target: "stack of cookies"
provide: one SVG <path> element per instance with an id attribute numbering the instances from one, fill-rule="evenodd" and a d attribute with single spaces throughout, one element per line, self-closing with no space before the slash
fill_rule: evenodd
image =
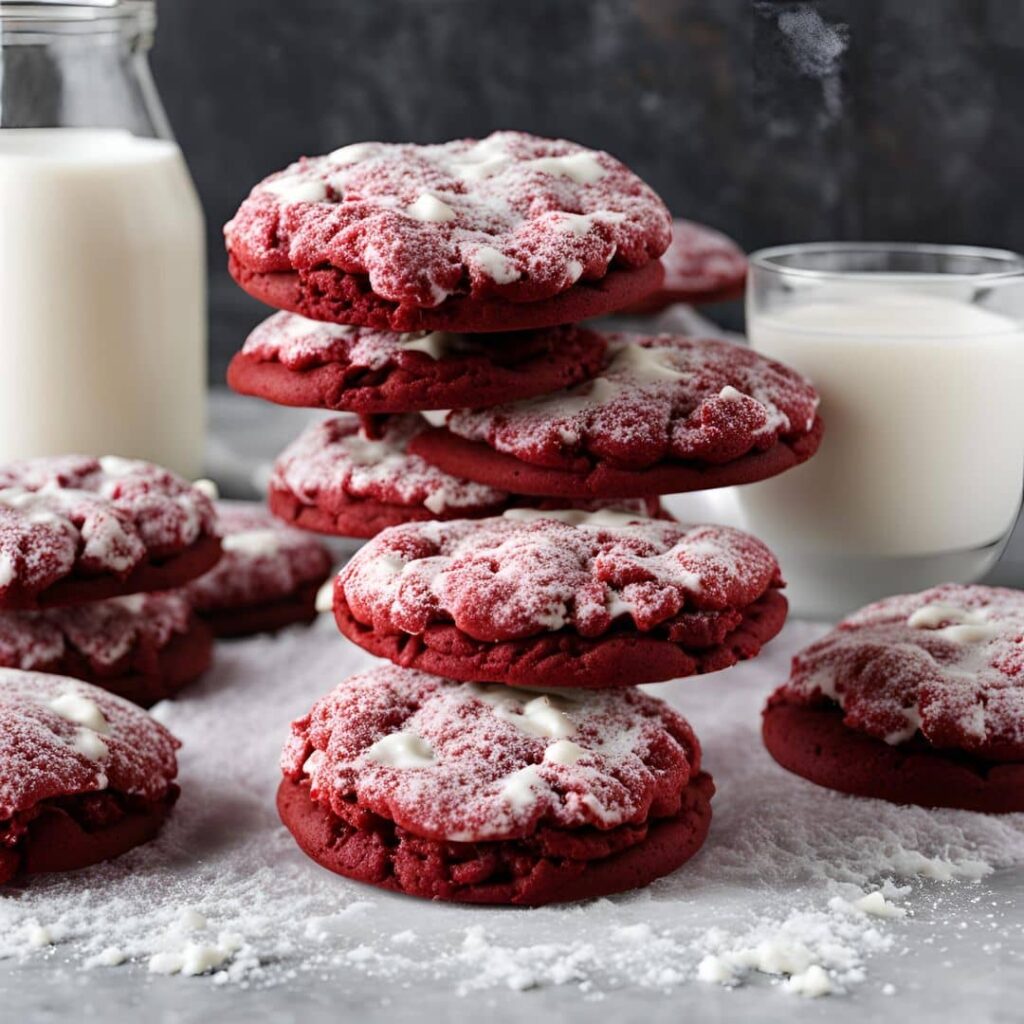
<path id="1" fill-rule="evenodd" d="M 213 636 L 184 593 L 175 589 L 206 573 L 222 556 L 213 505 L 202 491 L 167 470 L 146 462 L 110 457 L 65 456 L 27 460 L 0 467 L 0 667 L 62 674 L 89 681 L 145 707 L 169 696 L 199 676 L 211 663 Z"/>
<path id="2" fill-rule="evenodd" d="M 176 692 L 209 667 L 214 636 L 180 588 L 208 572 L 222 556 L 213 503 L 199 487 L 152 463 L 114 457 L 65 456 L 25 460 L 0 466 L 0 886 L 20 874 L 72 870 L 116 856 L 154 837 L 177 799 L 175 738 L 140 709 Z"/>
<path id="3" fill-rule="evenodd" d="M 154 837 L 177 800 L 175 738 L 141 709 L 173 695 L 204 672 L 211 662 L 215 637 L 250 633 L 314 617 L 314 595 L 331 571 L 331 556 L 317 539 L 279 523 L 258 505 L 213 502 L 206 489 L 148 462 L 115 457 L 61 456 L 24 460 L 0 466 L 0 886 L 19 875 L 76 869 L 116 856 Z"/>
<path id="4" fill-rule="evenodd" d="M 270 507 L 282 519 L 310 530 L 371 538 L 336 579 L 332 604 L 343 634 L 393 664 L 349 679 L 292 726 L 279 796 L 281 816 L 309 856 L 341 874 L 409 894 L 472 902 L 538 904 L 631 889 L 676 868 L 699 848 L 707 831 L 713 789 L 692 730 L 676 712 L 635 685 L 721 669 L 753 656 L 781 628 L 787 612 L 777 560 L 758 540 L 731 528 L 680 525 L 660 513 L 658 495 L 763 480 L 811 457 L 822 435 L 815 392 L 801 376 L 744 348 L 713 340 L 606 333 L 578 326 L 585 319 L 684 297 L 720 298 L 741 285 L 746 264 L 728 242 L 686 224 L 667 288 L 660 258 L 671 243 L 672 219 L 657 194 L 613 157 L 570 143 L 505 132 L 437 146 L 358 144 L 298 163 L 258 184 L 225 230 L 232 276 L 245 290 L 280 310 L 254 331 L 230 366 L 229 382 L 242 393 L 344 414 L 315 424 L 279 457 L 271 480 Z"/>
<path id="5" fill-rule="evenodd" d="M 202 675 L 211 664 L 214 637 L 246 635 L 314 619 L 316 594 L 332 570 L 331 554 L 317 537 L 284 525 L 256 503 L 215 502 L 202 482 L 195 485 L 154 464 L 115 457 L 60 456 L 19 461 L 0 467 L 0 668 L 62 674 L 96 684 L 145 708 L 173 695 Z"/>

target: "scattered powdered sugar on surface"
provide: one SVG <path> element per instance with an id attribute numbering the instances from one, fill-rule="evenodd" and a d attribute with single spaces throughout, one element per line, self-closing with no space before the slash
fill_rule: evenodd
<path id="1" fill-rule="evenodd" d="M 104 668 L 114 665 L 141 643 L 154 650 L 161 650 L 176 635 L 185 635 L 191 622 L 191 606 L 182 594 L 169 592 L 134 595 L 34 612 L 16 612 L 0 613 L 0 666 L 45 672 L 56 666 L 69 650 L 80 652 L 94 668 Z"/>
<path id="2" fill-rule="evenodd" d="M 390 504 L 425 508 L 438 515 L 461 509 L 484 509 L 502 504 L 508 496 L 503 492 L 451 476 L 405 450 L 408 440 L 427 425 L 421 416 L 410 414 L 388 418 L 379 437 L 371 439 L 361 430 L 356 416 L 340 416 L 313 423 L 275 460 L 270 487 L 292 493 L 304 503 L 329 510 L 341 509 L 352 499 L 365 499 Z"/>
<path id="3" fill-rule="evenodd" d="M 949 584 L 911 595 L 886 598 L 854 613 L 824 638 L 799 655 L 782 695 L 799 700 L 830 698 L 844 708 L 846 724 L 894 744 L 910 739 L 918 730 L 935 746 L 956 748 L 997 760 L 1024 759 L 1024 592 L 1009 589 Z"/>
<path id="4" fill-rule="evenodd" d="M 38 957 L 73 970 L 206 971 L 213 982 L 263 986 L 351 983 L 362 976 L 377 988 L 439 986 L 456 995 L 568 985 L 588 999 L 605 1000 L 620 991 L 672 991 L 684 986 L 757 985 L 760 977 L 793 996 L 842 993 L 887 984 L 924 955 L 953 959 L 969 944 L 993 969 L 1022 936 L 990 889 L 993 869 L 1024 864 L 1024 825 L 1019 817 L 903 808 L 820 790 L 774 766 L 755 737 L 760 706 L 794 650 L 821 631 L 797 624 L 761 658 L 718 677 L 648 688 L 684 711 L 697 729 L 718 788 L 712 831 L 704 851 L 682 870 L 639 893 L 535 911 L 452 907 L 391 896 L 334 876 L 307 861 L 275 818 L 272 796 L 280 777 L 276 762 L 288 722 L 348 673 L 372 661 L 339 639 L 326 618 L 311 630 L 225 646 L 211 676 L 182 701 L 160 705 L 156 713 L 186 742 L 181 754 L 183 795 L 160 839 L 146 848 L 74 876 L 41 877 L 7 890 L 0 906 L 0 954 L 28 966 Z M 905 911 L 905 917 L 877 913 L 885 906 Z"/>
<path id="5" fill-rule="evenodd" d="M 490 641 L 527 637 L 569 626 L 584 637 L 605 634 L 615 620 L 628 615 L 639 630 L 662 629 L 670 639 L 692 635 L 695 614 L 736 611 L 749 605 L 778 581 L 778 566 L 771 552 L 758 540 L 736 529 L 714 526 L 688 526 L 669 521 L 632 519 L 625 513 L 572 511 L 550 514 L 528 513 L 484 520 L 403 524 L 377 536 L 357 553 L 340 574 L 338 586 L 355 618 L 382 628 L 420 634 L 432 622 L 451 622 L 473 638 Z"/>
<path id="6" fill-rule="evenodd" d="M 312 799 L 347 817 L 354 796 L 360 805 L 424 838 L 465 842 L 518 838 L 534 834 L 545 825 L 567 830 L 592 825 L 605 830 L 679 812 L 679 793 L 699 767 L 699 748 L 686 722 L 666 705 L 634 690 L 548 693 L 452 682 L 388 664 L 350 679 L 322 699 L 294 726 L 280 763 L 290 779 L 309 778 Z"/>
<path id="7" fill-rule="evenodd" d="M 701 292 L 730 286 L 742 282 L 746 274 L 747 258 L 737 244 L 725 235 L 707 226 L 682 219 L 674 219 L 672 226 L 672 241 L 662 259 L 665 269 L 665 279 L 661 290 L 669 292 Z"/>
<path id="8" fill-rule="evenodd" d="M 521 301 L 537 301 L 560 293 L 581 279 L 600 279 L 612 265 L 637 268 L 660 256 L 669 243 L 671 217 L 657 194 L 612 156 L 563 140 L 544 139 L 517 132 L 496 132 L 482 140 L 461 140 L 435 145 L 360 143 L 321 157 L 305 158 L 256 186 L 224 231 L 229 250 L 247 266 L 259 272 L 317 269 L 325 263 L 367 276 L 373 292 L 386 299 L 429 308 L 467 287 L 474 297 L 500 292 Z"/>
<path id="9" fill-rule="evenodd" d="M 609 362 L 600 376 L 565 391 L 484 410 L 458 410 L 447 418 L 449 430 L 470 440 L 481 441 L 532 464 L 577 469 L 581 458 L 604 458 L 626 467 L 643 468 L 669 458 L 725 462 L 770 446 L 778 437 L 805 433 L 813 424 L 818 404 L 817 393 L 801 375 L 743 346 L 715 339 L 696 339 L 685 336 L 609 334 Z"/>
<path id="10" fill-rule="evenodd" d="M 222 537 L 223 556 L 212 570 L 187 585 L 184 590 L 192 604 L 201 612 L 289 596 L 302 584 L 323 580 L 329 573 L 334 559 L 318 536 L 290 527 L 272 515 L 262 503 L 221 501 L 216 504 L 218 530 Z"/>
<path id="11" fill-rule="evenodd" d="M 215 670 L 179 701 L 159 705 L 155 713 L 181 738 L 182 795 L 160 839 L 112 863 L 67 876 L 39 877 L 4 890 L 0 917 L 0 978 L 28 977 L 45 986 L 56 972 L 123 970 L 129 977 L 154 978 L 150 971 L 207 969 L 206 980 L 181 977 L 180 984 L 236 983 L 248 987 L 286 986 L 296 1001 L 310 988 L 341 993 L 361 982 L 380 998 L 408 999 L 439 990 L 457 996 L 568 986 L 575 1001 L 693 990 L 756 1014 L 762 1000 L 895 987 L 897 1007 L 921 1001 L 951 978 L 939 965 L 971 955 L 980 984 L 1019 967 L 1023 925 L 1006 898 L 1005 868 L 1024 865 L 1024 817 L 904 808 L 823 790 L 778 768 L 762 749 L 756 733 L 764 696 L 786 672 L 791 653 L 821 634 L 821 628 L 795 623 L 758 659 L 720 675 L 647 688 L 679 708 L 696 728 L 717 787 L 711 833 L 703 852 L 676 873 L 639 893 L 534 911 L 455 907 L 394 896 L 336 877 L 307 860 L 277 820 L 273 802 L 287 725 L 349 673 L 367 668 L 373 660 L 341 640 L 326 616 L 311 629 L 221 646 Z M 887 905 L 906 912 L 904 917 L 877 914 Z M 973 987 L 974 999 L 983 1000 L 988 989 Z M 919 987 L 904 993 L 904 976 Z M 758 991 L 775 980 L 779 991 Z"/>
<path id="12" fill-rule="evenodd" d="M 126 574 L 151 553 L 162 555 L 184 548 L 212 530 L 213 510 L 209 499 L 187 481 L 151 463 L 114 457 L 59 456 L 14 462 L 0 467 L 0 592 L 14 584 L 34 594 L 72 572 L 78 565 L 85 570 Z"/>

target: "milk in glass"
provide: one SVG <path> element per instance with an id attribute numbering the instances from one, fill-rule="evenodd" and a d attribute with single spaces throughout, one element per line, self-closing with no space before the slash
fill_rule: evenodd
<path id="1" fill-rule="evenodd" d="M 869 282 L 843 291 L 842 298 L 816 298 L 751 315 L 747 324 L 752 347 L 805 373 L 821 394 L 825 434 L 820 450 L 809 462 L 777 478 L 738 490 L 746 525 L 776 550 L 791 586 L 795 610 L 804 614 L 839 615 L 871 598 L 949 580 L 977 579 L 994 559 L 1018 512 L 1024 475 L 1024 333 L 1019 319 L 950 297 L 884 286 L 874 290 Z"/>

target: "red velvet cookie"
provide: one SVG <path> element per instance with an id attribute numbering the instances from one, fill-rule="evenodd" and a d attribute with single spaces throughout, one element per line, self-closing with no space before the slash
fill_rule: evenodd
<path id="1" fill-rule="evenodd" d="M 39 673 L 0 669 L 0 885 L 19 874 L 73 870 L 117 856 L 155 836 L 177 798 L 175 747 L 179 744 L 164 728 L 133 704 L 81 681 Z"/>
<path id="2" fill-rule="evenodd" d="M 388 526 L 410 521 L 489 515 L 506 508 L 508 497 L 504 492 L 454 477 L 437 469 L 405 450 L 410 438 L 426 427 L 426 421 L 415 414 L 392 417 L 384 422 L 376 439 L 368 439 L 355 416 L 336 417 L 313 424 L 277 458 L 274 464 L 268 499 L 272 512 L 285 521 L 308 530 L 351 537 L 371 537 Z"/>
<path id="3" fill-rule="evenodd" d="M 183 478 L 150 463 L 113 457 L 62 456 L 21 461 L 0 466 L 0 610 L 39 608 L 92 601 L 123 594 L 173 588 L 210 569 L 220 555 L 220 543 L 214 531 L 214 511 L 208 498 Z"/>
<path id="4" fill-rule="evenodd" d="M 563 508 L 570 504 L 590 510 L 611 506 L 633 514 L 670 519 L 657 498 L 575 501 L 563 499 L 543 499 L 515 496 L 445 474 L 407 451 L 408 440 L 427 427 L 426 422 L 416 415 L 386 417 L 370 439 L 354 417 L 337 417 L 311 426 L 279 456 L 274 466 L 268 504 L 275 515 L 308 531 L 368 539 L 388 527 L 407 522 L 490 516 L 516 506 Z"/>
<path id="5" fill-rule="evenodd" d="M 316 616 L 316 594 L 331 573 L 333 559 L 326 546 L 308 533 L 285 526 L 259 503 L 221 501 L 217 503 L 217 527 L 222 539 L 223 557 L 211 571 L 187 585 L 185 592 L 193 607 L 218 637 L 234 637 L 275 630 L 296 623 L 312 621 Z"/>
<path id="6" fill-rule="evenodd" d="M 794 658 L 790 680 L 772 695 L 764 715 L 763 734 L 770 753 L 782 766 L 828 788 L 897 802 L 998 812 L 1024 811 L 1024 593 L 1007 589 L 947 584 L 918 594 L 883 599 L 842 621 L 837 628 Z"/>
<path id="7" fill-rule="evenodd" d="M 295 722 L 282 756 L 283 779 L 277 800 L 282 819 L 306 854 L 331 871 L 383 888 L 427 898 L 472 903 L 535 905 L 589 898 L 643 886 L 680 866 L 702 846 L 710 822 L 713 782 L 700 768 L 700 747 L 688 723 L 665 703 L 632 688 L 601 694 L 518 692 L 502 687 L 459 684 L 412 670 L 386 666 L 351 678 L 315 704 L 310 714 Z"/>
<path id="8" fill-rule="evenodd" d="M 626 312 L 640 314 L 657 312 L 674 303 L 698 304 L 725 301 L 741 297 L 744 290 L 748 265 L 746 256 L 736 243 L 723 234 L 707 226 L 683 219 L 674 219 L 672 223 L 672 241 L 661 259 L 666 273 L 661 287 Z"/>
<path id="9" fill-rule="evenodd" d="M 413 524 L 387 529 L 355 554 L 335 580 L 334 609 L 341 632 L 359 645 L 398 664 L 465 681 L 487 680 L 511 685 L 599 689 L 652 682 L 721 669 L 755 655 L 782 627 L 787 609 L 776 559 L 761 542 L 739 531 L 719 526 L 689 526 L 606 511 L 597 513 L 515 510 L 500 519 Z"/>
<path id="10" fill-rule="evenodd" d="M 0 613 L 0 666 L 81 678 L 144 707 L 171 696 L 200 676 L 212 663 L 213 635 L 193 612 L 188 600 L 180 593 L 135 594 L 86 604 L 37 611 Z"/>
<path id="11" fill-rule="evenodd" d="M 657 195 L 614 157 L 564 140 L 543 139 L 517 132 L 498 132 L 482 140 L 460 140 L 438 145 L 359 143 L 320 157 L 305 158 L 256 186 L 225 230 L 230 272 L 243 289 L 272 305 L 318 319 L 393 330 L 509 331 L 569 323 L 610 312 L 639 300 L 659 285 L 663 272 L 658 260 L 670 240 L 671 216 Z"/>
<path id="12" fill-rule="evenodd" d="M 539 395 L 571 386 L 597 373 L 603 364 L 606 345 L 600 334 L 571 326 L 485 337 L 438 332 L 406 334 L 313 321 L 293 314 L 278 312 L 256 328 L 228 367 L 228 383 L 234 390 L 289 406 L 316 407 L 370 414 L 483 406 Z"/>
<path id="13" fill-rule="evenodd" d="M 455 410 L 448 414 L 445 427 L 423 433 L 410 441 L 410 450 L 438 468 L 484 484 L 522 494 L 609 498 L 671 493 L 744 483 L 771 477 L 808 459 L 817 449 L 822 431 L 816 392 L 802 376 L 746 347 L 718 340 L 620 334 L 609 336 L 609 362 L 600 377 L 560 393 L 484 410 Z"/>

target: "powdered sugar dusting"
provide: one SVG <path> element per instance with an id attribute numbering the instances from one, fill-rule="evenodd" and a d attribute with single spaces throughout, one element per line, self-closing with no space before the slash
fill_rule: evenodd
<path id="1" fill-rule="evenodd" d="M 591 825 L 606 829 L 676 812 L 682 788 L 699 768 L 700 750 L 686 722 L 662 703 L 633 689 L 586 694 L 517 694 L 495 699 L 493 692 L 390 665 L 348 679 L 316 704 L 309 715 L 293 723 L 291 738 L 282 755 L 282 768 L 289 779 L 310 778 L 310 796 L 340 816 L 351 814 L 352 800 L 421 837 L 467 842 L 516 838 L 531 834 L 545 824 L 566 830 Z M 556 710 L 580 749 L 580 757 L 546 756 L 553 738 L 535 726 L 546 708 Z M 518 714 L 508 706 L 519 702 Z"/>
<path id="2" fill-rule="evenodd" d="M 188 631 L 191 619 L 191 606 L 183 595 L 175 593 L 133 595 L 84 604 L 33 612 L 0 613 L 0 666 L 50 672 L 58 668 L 69 651 L 81 654 L 94 670 L 108 669 L 130 655 L 138 644 L 159 652 L 176 635 L 183 635 Z"/>
<path id="3" fill-rule="evenodd" d="M 203 985 L 279 989 L 275 992 L 209 993 L 209 1006 L 312 1014 L 324 999 L 359 999 L 368 1012 L 393 1016 L 460 996 L 499 1000 L 513 1012 L 530 1013 L 578 1002 L 586 1013 L 631 1012 L 642 1003 L 700 1006 L 708 1015 L 774 1019 L 800 1011 L 797 994 L 782 991 L 783 975 L 738 971 L 736 992 L 697 980 L 702 959 L 755 948 L 765 939 L 804 944 L 831 979 L 834 1000 L 856 990 L 849 1012 L 942 1005 L 969 970 L 981 1011 L 1004 998 L 996 983 L 1019 972 L 1020 920 L 1013 872 L 992 869 L 1024 864 L 1023 817 L 909 808 L 824 791 L 776 767 L 756 737 L 760 704 L 795 650 L 822 633 L 821 627 L 794 622 L 761 657 L 729 671 L 727 687 L 717 675 L 651 689 L 684 710 L 697 729 L 718 790 L 710 836 L 702 853 L 682 869 L 641 892 L 534 911 L 456 907 L 382 893 L 335 876 L 307 860 L 280 824 L 273 803 L 284 723 L 304 711 L 332 685 L 373 660 L 340 639 L 326 618 L 310 629 L 224 645 L 210 674 L 183 698 L 157 707 L 158 717 L 186 742 L 182 752 L 182 797 L 157 840 L 113 862 L 70 875 L 38 876 L 0 901 L 0 959 L 0 980 L 20 1001 L 52 1009 L 56 998 L 85 998 L 96 1008 L 152 991 L 149 958 L 165 952 L 180 956 L 188 943 L 234 951 L 206 976 L 159 982 L 171 1000 L 175 983 L 190 1006 L 206 1002 Z M 831 907 L 836 896 L 851 904 L 875 890 L 908 914 L 890 919 Z M 224 742 L 230 726 L 246 742 Z M 94 971 L 115 971 L 115 978 L 96 978 Z M 897 992 L 882 1004 L 883 985 Z"/>
<path id="4" fill-rule="evenodd" d="M 834 631 L 795 658 L 790 682 L 779 692 L 787 699 L 812 700 L 823 696 L 838 702 L 844 710 L 846 724 L 892 743 L 904 742 L 918 732 L 939 748 L 953 748 L 996 760 L 1024 760 L 1024 593 L 1009 589 L 947 584 L 916 594 L 883 599 L 844 619 Z"/>
<path id="5" fill-rule="evenodd" d="M 124 576 L 149 555 L 164 556 L 181 550 L 212 531 L 213 509 L 208 498 L 181 477 L 150 463 L 109 457 L 99 460 L 83 456 L 63 456 L 14 462 L 0 468 L 0 605 L 11 590 L 34 595 L 78 569 Z"/>
<path id="6" fill-rule="evenodd" d="M 663 335 L 650 337 L 622 334 L 609 337 L 609 362 L 600 376 L 562 392 L 483 410 L 458 410 L 448 417 L 447 426 L 454 434 L 484 443 L 532 464 L 570 469 L 579 468 L 580 460 L 608 459 L 621 466 L 641 469 L 667 459 L 700 460 L 718 464 L 770 446 L 780 437 L 796 436 L 811 429 L 819 401 L 811 385 L 799 374 L 744 347 L 719 340 Z"/>
<path id="7" fill-rule="evenodd" d="M 422 307 L 435 307 L 451 295 L 465 291 L 475 297 L 497 292 L 524 302 L 546 299 L 570 287 L 579 279 L 599 280 L 613 267 L 639 267 L 658 257 L 669 243 L 671 219 L 663 203 L 650 188 L 613 157 L 564 140 L 548 140 L 516 132 L 498 132 L 481 141 L 463 140 L 428 146 L 364 143 L 321 157 L 305 158 L 255 187 L 225 231 L 228 248 L 244 265 L 258 272 L 313 269 L 327 263 L 347 272 L 366 275 L 374 292 L 385 299 Z M 564 230 L 566 215 L 588 217 Z"/>
<path id="8" fill-rule="evenodd" d="M 392 504 L 425 508 L 437 515 L 501 505 L 507 497 L 504 493 L 482 485 L 458 479 L 431 466 L 419 457 L 405 452 L 409 439 L 425 427 L 424 419 L 415 415 L 389 417 L 379 438 L 370 439 L 362 432 L 357 417 L 336 417 L 313 424 L 277 458 L 273 468 L 271 487 L 292 493 L 305 503 L 328 509 L 341 508 L 352 499 L 367 499 Z"/>
<path id="9" fill-rule="evenodd" d="M 294 313 L 278 311 L 257 325 L 248 335 L 242 349 L 243 353 L 265 362 L 277 361 L 291 369 L 299 370 L 349 357 L 349 353 L 364 336 L 376 338 L 383 337 L 392 342 L 401 336 L 393 332 L 365 331 L 352 327 L 311 320 Z M 367 368 L 375 369 L 387 362 L 387 355 L 380 345 L 364 345 L 361 350 Z"/>
<path id="10" fill-rule="evenodd" d="M 220 501 L 216 506 L 218 530 L 223 538 L 223 557 L 210 572 L 188 584 L 184 591 L 192 605 L 201 612 L 232 608 L 290 596 L 299 586 L 324 580 L 330 572 L 333 558 L 325 545 L 315 536 L 288 526 L 270 514 L 262 504 Z"/>
<path id="11" fill-rule="evenodd" d="M 243 353 L 264 362 L 278 362 L 292 370 L 302 370 L 330 363 L 343 362 L 351 365 L 354 369 L 377 370 L 400 361 L 402 352 L 420 351 L 434 360 L 469 352 L 480 354 L 480 349 L 461 336 L 442 332 L 421 332 L 403 333 L 364 327 L 353 327 L 312 320 L 290 312 L 278 311 L 262 322 L 250 333 L 242 349 Z"/>
<path id="12" fill-rule="evenodd" d="M 154 799 L 162 797 L 176 774 L 175 742 L 168 732 L 137 707 L 94 686 L 67 678 L 0 668 L 0 821 L 11 819 L 44 801 L 56 797 L 100 791 L 108 787 L 119 792 Z M 87 746 L 81 734 L 84 729 L 102 741 L 102 750 L 93 742 Z M 15 840 L 21 835 L 16 822 L 9 838 Z M 97 771 L 97 761 L 102 761 L 102 772 Z"/>
<path id="13" fill-rule="evenodd" d="M 430 622 L 452 622 L 471 637 L 491 641 L 526 637 L 568 626 L 584 636 L 597 636 L 607 631 L 616 617 L 628 615 L 639 630 L 663 629 L 671 636 L 673 623 L 695 610 L 718 610 L 745 607 L 779 581 L 776 559 L 759 541 L 735 529 L 713 526 L 688 526 L 656 520 L 608 521 L 608 513 L 571 513 L 567 514 L 404 525 L 388 529 L 361 549 L 339 575 L 336 587 L 357 619 L 379 630 L 421 633 Z"/>

